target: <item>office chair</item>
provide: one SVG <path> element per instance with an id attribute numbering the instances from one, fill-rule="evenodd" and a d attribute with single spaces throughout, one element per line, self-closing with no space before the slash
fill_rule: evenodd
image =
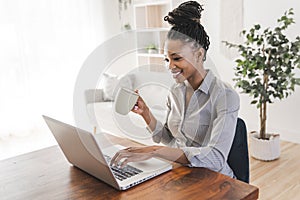
<path id="1" fill-rule="evenodd" d="M 236 128 L 235 134 L 233 142 L 228 158 L 227 162 L 233 171 L 238 180 L 240 180 L 244 182 L 249 183 L 249 159 L 248 152 L 247 135 L 247 131 L 245 123 L 241 118 L 238 118 Z"/>

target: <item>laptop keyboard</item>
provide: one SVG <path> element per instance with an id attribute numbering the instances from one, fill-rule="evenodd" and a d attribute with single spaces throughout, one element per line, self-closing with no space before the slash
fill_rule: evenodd
<path id="1" fill-rule="evenodd" d="M 126 166 L 122 168 L 117 166 L 110 166 L 111 169 L 114 175 L 118 180 L 122 181 L 126 179 L 141 173 L 143 171 L 134 167 L 129 165 L 124 165 Z M 104 154 L 105 160 L 106 158 L 107 163 L 110 163 L 111 159 L 112 158 Z"/>

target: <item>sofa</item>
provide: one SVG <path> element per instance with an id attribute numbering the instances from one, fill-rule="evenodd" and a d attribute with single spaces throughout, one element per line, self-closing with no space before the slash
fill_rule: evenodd
<path id="1" fill-rule="evenodd" d="M 167 96 L 169 92 L 169 89 L 174 82 L 170 74 L 166 71 L 153 71 L 141 69 L 137 69 L 126 74 L 118 76 L 106 73 L 102 75 L 99 88 L 95 89 L 89 89 L 85 91 L 86 107 L 90 122 L 97 129 L 96 134 L 100 134 L 102 132 L 107 132 L 116 136 L 129 138 L 135 141 L 146 145 L 150 145 L 154 144 L 151 138 L 151 134 L 146 129 L 146 125 L 142 117 L 132 112 L 127 115 L 121 115 L 115 112 L 114 105 L 114 101 L 119 88 L 124 87 L 134 90 L 138 90 L 140 95 L 149 107 L 153 114 L 157 119 L 162 121 L 165 120 L 166 114 L 165 105 Z"/>

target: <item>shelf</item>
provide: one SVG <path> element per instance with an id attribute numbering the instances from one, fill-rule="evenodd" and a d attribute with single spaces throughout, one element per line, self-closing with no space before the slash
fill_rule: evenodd
<path id="1" fill-rule="evenodd" d="M 137 53 L 138 56 L 145 57 L 151 57 L 164 58 L 164 55 L 163 54 L 153 53 Z"/>
<path id="2" fill-rule="evenodd" d="M 167 5 L 171 2 L 167 0 L 135 0 L 133 5 L 136 7 L 152 6 L 155 5 Z"/>
<path id="3" fill-rule="evenodd" d="M 163 55 L 164 42 L 166 38 L 168 32 L 170 28 L 168 23 L 163 20 L 163 19 L 171 9 L 173 1 L 171 0 L 133 0 L 134 18 L 134 27 L 137 31 L 136 48 L 137 52 L 136 53 L 137 58 L 137 62 L 139 66 L 147 66 L 150 71 L 161 71 L 165 70 L 164 53 Z M 152 53 L 148 53 L 147 48 L 150 44 L 154 44 L 159 51 Z"/>
<path id="4" fill-rule="evenodd" d="M 169 28 L 161 27 L 157 27 L 153 28 L 142 28 L 135 30 L 138 32 L 168 32 L 169 30 Z"/>
<path id="5" fill-rule="evenodd" d="M 145 2 L 147 3 L 142 3 L 134 4 L 134 12 L 135 26 L 134 26 L 136 29 L 141 28 L 157 28 L 168 27 L 168 23 L 165 23 L 163 19 L 167 14 L 170 9 L 170 2 L 168 1 L 142 1 L 140 2 Z"/>

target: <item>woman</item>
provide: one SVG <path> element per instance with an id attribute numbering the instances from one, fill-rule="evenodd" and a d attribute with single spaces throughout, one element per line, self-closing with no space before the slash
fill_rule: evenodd
<path id="1" fill-rule="evenodd" d="M 167 118 L 164 124 L 156 120 L 142 98 L 138 99 L 137 105 L 132 111 L 142 116 L 148 126 L 147 128 L 152 135 L 153 141 L 167 145 L 165 146 L 132 147 L 119 151 L 112 160 L 112 165 L 121 162 L 123 166 L 129 162 L 146 160 L 152 157 L 157 157 L 177 162 L 190 167 L 204 167 L 222 173 L 231 177 L 235 177 L 232 170 L 227 163 L 227 158 L 233 141 L 239 108 L 239 98 L 236 92 L 230 87 L 214 76 L 212 72 L 204 69 L 203 64 L 206 58 L 206 53 L 209 47 L 209 38 L 200 22 L 201 14 L 203 10 L 200 4 L 194 1 L 190 1 L 181 4 L 171 12 L 163 19 L 173 26 L 168 33 L 165 45 L 165 61 L 175 80 L 176 84 L 172 87 L 167 99 Z"/>

